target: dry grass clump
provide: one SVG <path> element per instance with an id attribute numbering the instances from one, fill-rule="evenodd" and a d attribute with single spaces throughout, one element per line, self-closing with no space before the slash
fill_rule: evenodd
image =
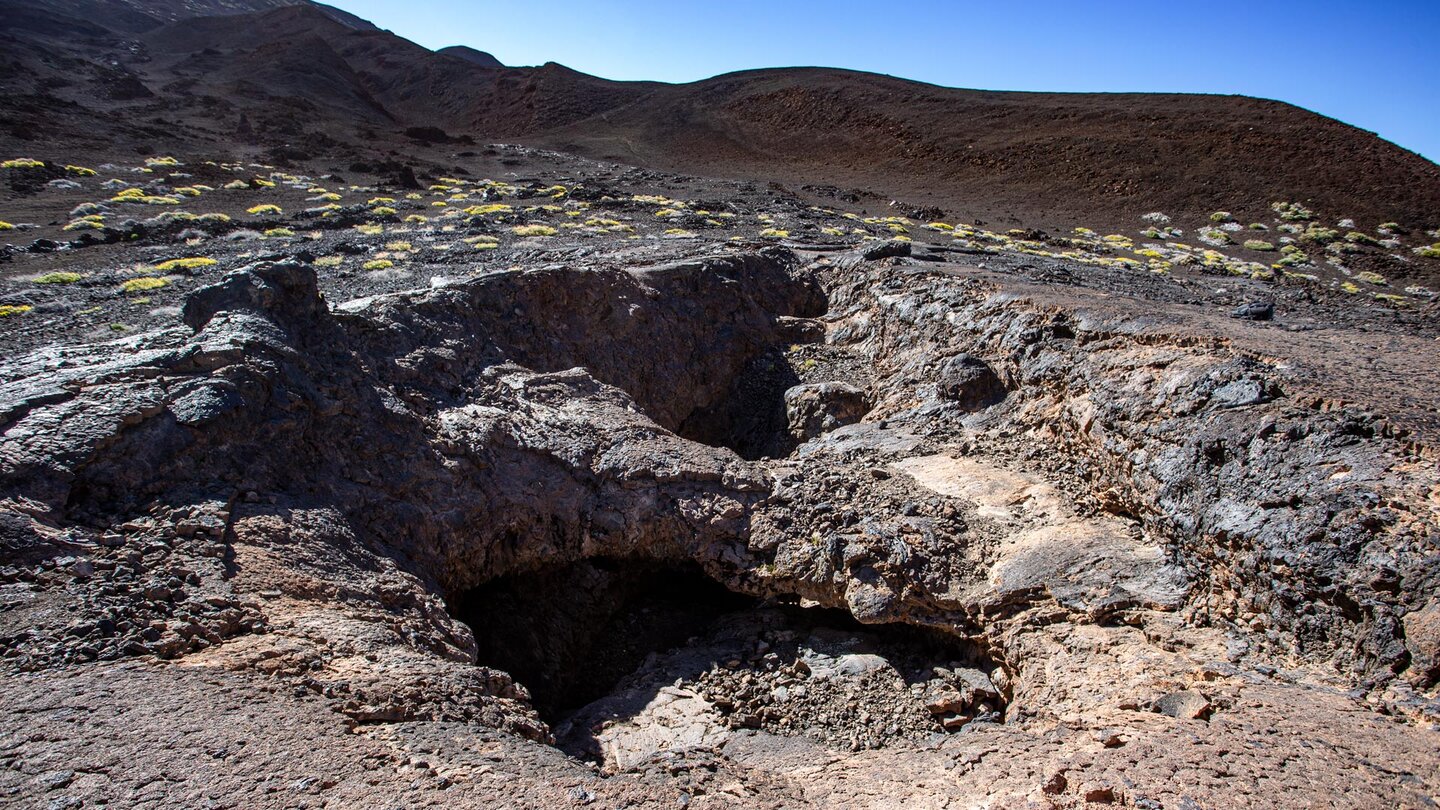
<path id="1" fill-rule="evenodd" d="M 80 274 L 75 272 L 60 271 L 44 274 L 33 280 L 38 284 L 68 284 L 76 282 L 84 277 Z"/>
<path id="2" fill-rule="evenodd" d="M 168 281 L 162 278 L 148 277 L 141 277 L 128 280 L 119 286 L 123 293 L 133 293 L 157 289 L 168 285 Z"/>

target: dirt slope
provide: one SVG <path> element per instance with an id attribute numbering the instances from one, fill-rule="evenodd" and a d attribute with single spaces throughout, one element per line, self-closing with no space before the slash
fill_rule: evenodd
<path id="1" fill-rule="evenodd" d="M 1296 199 L 1361 220 L 1429 221 L 1440 202 L 1440 169 L 1422 158 L 1350 126 L 1284 103 L 1243 97 L 1167 94 L 1067 94 L 992 92 L 943 88 L 883 76 L 828 69 L 794 69 L 750 71 L 660 90 L 632 104 L 542 139 L 619 160 L 677 169 L 871 188 L 939 204 L 1069 220 L 1130 222 L 1148 210 L 1199 214 L 1221 209 L 1258 218 L 1272 201 Z"/>

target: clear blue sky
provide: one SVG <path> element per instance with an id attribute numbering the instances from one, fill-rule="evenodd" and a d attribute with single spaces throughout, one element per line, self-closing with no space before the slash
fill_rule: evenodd
<path id="1" fill-rule="evenodd" d="M 459 43 L 490 52 L 509 66 L 554 62 L 609 79 L 684 82 L 742 69 L 784 66 L 829 66 L 876 72 L 948 86 L 1000 90 L 1197 92 L 1252 95 L 1289 102 L 1361 127 L 1434 160 L 1440 160 L 1440 0 L 1192 2 L 1188 0 L 985 2 L 914 0 L 910 2 L 767 2 L 742 0 L 330 0 L 333 4 L 431 49 Z"/>

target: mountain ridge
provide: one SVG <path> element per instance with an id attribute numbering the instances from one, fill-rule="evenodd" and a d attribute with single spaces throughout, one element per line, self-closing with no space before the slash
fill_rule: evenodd
<path id="1" fill-rule="evenodd" d="M 1257 219 L 1276 201 L 1299 201 L 1342 217 L 1431 228 L 1440 208 L 1440 166 L 1365 131 L 1282 101 L 1221 94 L 1065 93 L 952 88 L 885 75 L 825 67 L 754 68 L 687 83 L 609 81 L 552 63 L 532 68 L 509 67 L 466 45 L 432 51 L 365 22 L 354 23 L 324 5 L 275 0 L 187 3 L 177 1 L 149 7 L 153 19 L 175 18 L 137 34 L 144 53 L 116 50 L 112 65 L 86 58 L 96 35 L 10 26 L 21 68 L 9 82 L 6 105 L 30 91 L 31 109 L 15 110 L 13 132 L 67 131 L 64 121 L 48 121 L 34 109 L 58 105 L 38 88 L 70 81 L 45 63 L 47 49 L 68 49 L 78 72 L 94 71 L 129 86 L 123 112 L 139 120 L 164 108 L 180 119 L 170 142 L 180 149 L 192 122 L 248 114 L 262 143 L 344 143 L 362 149 L 387 135 L 376 128 L 434 127 L 476 139 L 515 142 L 660 169 L 861 192 L 954 211 L 968 218 L 1050 227 L 1082 221 L 1116 227 L 1150 211 L 1195 215 L 1218 209 Z M 138 4 L 118 1 L 92 22 L 125 37 Z M 117 112 L 76 91 L 60 116 Z M 44 0 L 44 8 L 77 13 L 96 5 L 90 0 Z M 276 54 L 298 67 L 312 50 L 316 63 L 301 71 L 272 71 Z M 274 110 L 304 110 L 303 119 L 277 122 Z M 219 4 L 234 14 L 208 14 Z"/>

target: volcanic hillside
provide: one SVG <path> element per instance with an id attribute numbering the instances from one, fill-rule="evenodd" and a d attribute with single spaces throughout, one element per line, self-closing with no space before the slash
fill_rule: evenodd
<path id="1" fill-rule="evenodd" d="M 892 198 L 969 218 L 1025 227 L 1085 224 L 1122 228 L 1151 210 L 1198 217 L 1222 209 L 1245 221 L 1259 220 L 1275 201 L 1295 201 L 1368 227 L 1391 220 L 1419 230 L 1440 226 L 1440 167 L 1364 131 L 1284 103 L 1234 96 L 985 92 L 944 88 L 883 76 L 828 69 L 794 68 L 748 71 L 682 85 L 610 82 L 552 64 L 510 69 L 468 47 L 431 51 L 329 7 L 275 1 L 142 3 L 47 0 L 43 3 L 0 2 L 0 44 L 7 55 L 0 105 L 14 152 L 70 141 L 94 146 L 123 144 L 148 154 L 202 144 L 242 141 L 309 154 L 355 155 L 378 151 L 411 128 L 444 137 L 521 142 L 665 170 L 808 185 L 822 196 Z"/>

